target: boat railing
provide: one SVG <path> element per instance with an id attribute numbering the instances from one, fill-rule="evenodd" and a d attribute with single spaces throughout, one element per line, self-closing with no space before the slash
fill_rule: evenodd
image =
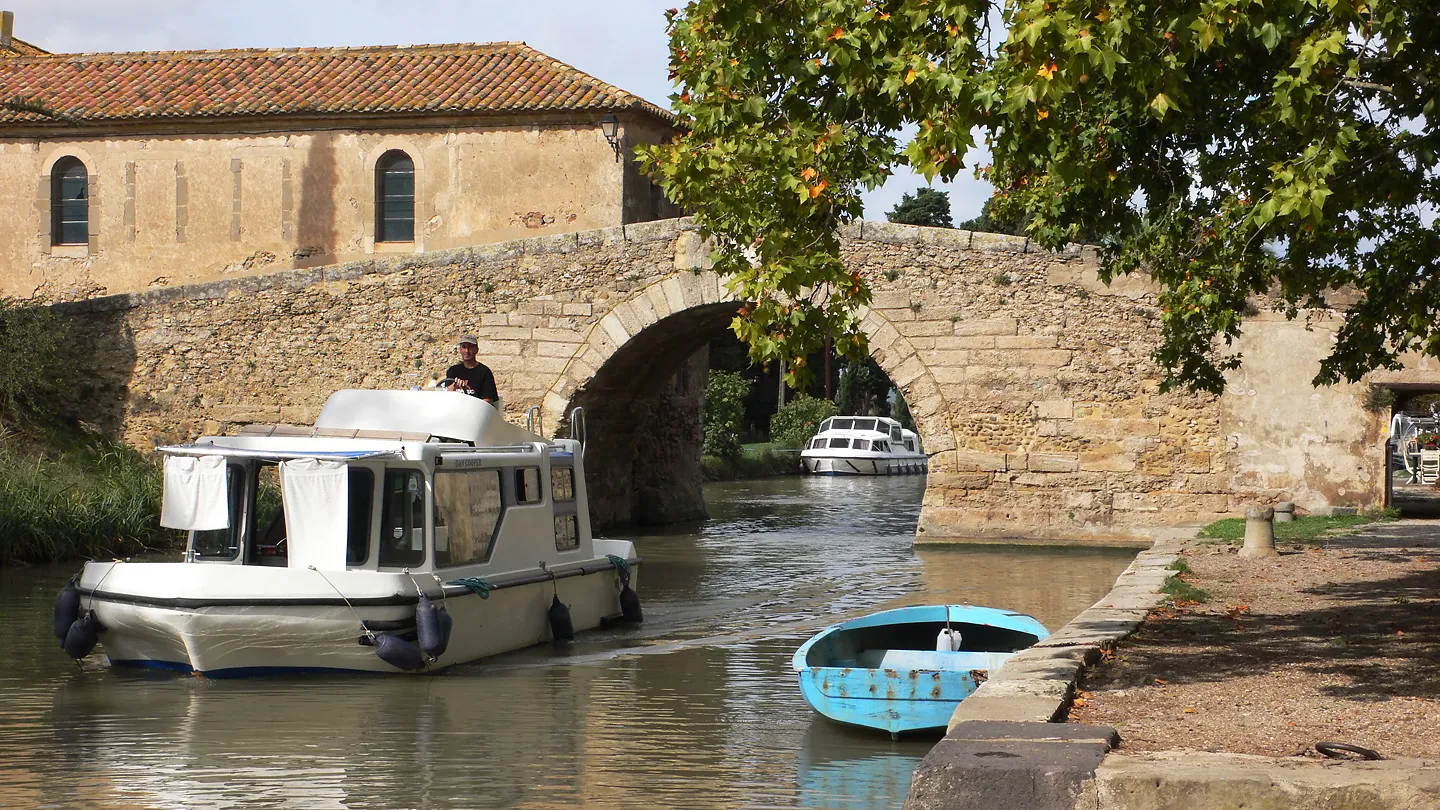
<path id="1" fill-rule="evenodd" d="M 543 414 L 540 406 L 536 405 L 532 405 L 526 412 L 526 430 L 532 433 L 543 435 Z"/>
<path id="2" fill-rule="evenodd" d="M 583 407 L 578 406 L 571 410 L 570 419 L 570 438 L 579 441 L 582 452 L 585 450 L 588 438 L 588 433 L 585 426 L 584 411 Z"/>

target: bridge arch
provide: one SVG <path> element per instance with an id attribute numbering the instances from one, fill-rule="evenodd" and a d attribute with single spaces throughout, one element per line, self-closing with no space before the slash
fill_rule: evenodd
<path id="1" fill-rule="evenodd" d="M 583 407 L 590 445 L 587 449 L 587 478 L 593 518 L 597 526 L 682 520 L 704 516 L 699 490 L 700 429 L 698 408 L 692 407 L 688 416 L 668 401 L 670 395 L 702 401 L 708 358 L 691 359 L 729 326 L 741 301 L 728 292 L 722 278 L 712 270 L 680 270 L 636 289 L 592 325 L 542 400 L 543 421 L 560 433 L 568 431 L 568 418 L 574 407 Z M 933 466 L 938 455 L 955 448 L 949 408 L 941 388 L 911 342 L 878 310 L 866 309 L 861 322 L 876 361 L 904 396 Z"/>

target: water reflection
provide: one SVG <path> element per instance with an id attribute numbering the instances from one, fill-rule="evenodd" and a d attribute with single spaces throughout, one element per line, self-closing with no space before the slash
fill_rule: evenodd
<path id="1" fill-rule="evenodd" d="M 8 633 L 10 656 L 0 658 L 0 806 L 178 808 L 900 807 L 913 769 L 934 739 L 889 740 L 816 719 L 802 701 L 788 665 L 793 650 L 818 628 L 844 617 L 900 605 L 945 601 L 991 604 L 1029 612 L 1055 628 L 1105 593 L 1131 552 L 1009 548 L 911 549 L 923 480 L 788 479 L 715 485 L 707 489 L 712 521 L 635 537 L 645 561 L 640 580 L 647 620 L 643 628 L 595 633 L 566 648 L 541 647 L 428 677 L 305 678 L 217 681 L 83 669 L 65 659 L 48 628 L 53 595 L 71 570 L 0 572 L 0 623 Z"/>

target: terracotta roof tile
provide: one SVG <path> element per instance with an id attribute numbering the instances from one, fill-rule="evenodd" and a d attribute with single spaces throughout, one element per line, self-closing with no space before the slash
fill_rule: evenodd
<path id="1" fill-rule="evenodd" d="M 63 55 L 26 54 L 0 60 L 0 99 L 24 98 L 41 108 L 78 122 L 109 122 L 311 114 L 471 114 L 599 110 L 634 110 L 674 123 L 670 112 L 554 59 L 522 43 L 492 43 L 385 47 L 106 53 Z M 0 123 L 45 122 L 44 112 L 0 109 Z"/>

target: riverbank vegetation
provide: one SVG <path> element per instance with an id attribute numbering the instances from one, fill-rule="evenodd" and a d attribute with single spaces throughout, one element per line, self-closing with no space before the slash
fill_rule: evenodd
<path id="1" fill-rule="evenodd" d="M 718 481 L 760 478 L 801 474 L 799 452 L 781 449 L 770 443 L 742 445 L 740 454 L 728 459 L 706 454 L 701 459 L 702 474 L 705 481 Z"/>
<path id="2" fill-rule="evenodd" d="M 86 428 L 60 414 L 57 407 L 74 366 L 72 354 L 80 345 L 69 337 L 57 315 L 39 303 L 22 303 L 0 298 L 0 565 L 50 562 L 76 558 L 126 555 L 174 542 L 174 534 L 158 528 L 162 480 L 159 464 L 110 437 Z"/>
<path id="3" fill-rule="evenodd" d="M 173 546 L 180 541 L 176 533 L 161 529 L 158 524 L 163 479 L 159 464 L 109 437 L 53 424 L 38 426 L 32 421 L 23 432 L 10 431 L 0 441 L 0 565 L 55 562 L 68 559 L 121 556 Z"/>

